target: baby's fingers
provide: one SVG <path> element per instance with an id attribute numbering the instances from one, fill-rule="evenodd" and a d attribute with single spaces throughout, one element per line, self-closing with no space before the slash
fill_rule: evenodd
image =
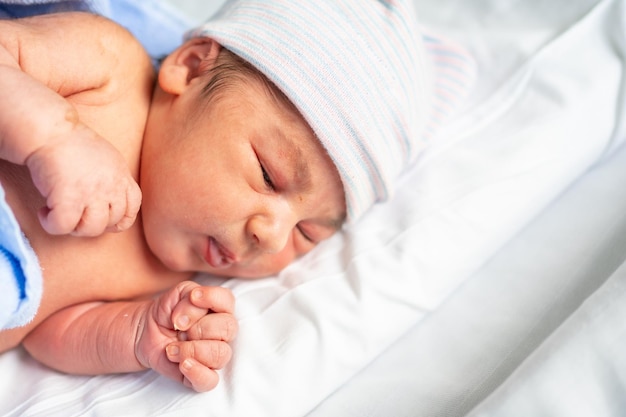
<path id="1" fill-rule="evenodd" d="M 187 359 L 180 364 L 179 368 L 184 377 L 183 384 L 193 389 L 197 392 L 204 392 L 209 391 L 215 388 L 219 381 L 219 376 L 215 370 L 203 366 L 203 365 L 192 359 Z"/>
<path id="2" fill-rule="evenodd" d="M 141 191 L 137 183 L 132 179 L 126 190 L 125 198 L 116 203 L 111 203 L 109 223 L 106 230 L 110 232 L 119 232 L 127 230 L 134 224 L 141 205 L 142 197 Z"/>
<path id="3" fill-rule="evenodd" d="M 209 310 L 218 313 L 234 313 L 235 303 L 235 299 L 232 293 L 229 289 L 222 287 L 215 287 L 201 286 L 192 290 L 190 297 L 191 301 L 195 306 Z"/>
<path id="4" fill-rule="evenodd" d="M 182 291 L 182 298 L 173 309 L 172 316 L 172 321 L 176 330 L 187 330 L 195 323 L 206 315 L 209 311 L 219 313 L 227 313 L 232 314 L 234 311 L 234 297 L 228 289 L 221 287 L 211 287 L 197 286 L 193 283 L 185 284 L 180 284 L 187 287 Z"/>
<path id="5" fill-rule="evenodd" d="M 205 340 L 201 341 L 194 341 L 173 343 L 167 346 L 166 351 L 168 359 L 173 362 L 179 363 L 179 370 L 184 376 L 191 387 L 198 391 L 207 391 L 214 388 L 217 384 L 219 379 L 215 369 L 220 369 L 228 363 L 232 356 L 232 351 L 228 343 L 222 341 L 212 340 Z"/>
<path id="6" fill-rule="evenodd" d="M 233 315 L 225 313 L 211 313 L 201 318 L 185 332 L 181 334 L 181 340 L 198 340 L 207 339 L 219 340 L 227 342 L 233 341 L 238 331 L 238 323 Z"/>
<path id="7" fill-rule="evenodd" d="M 110 203 L 105 199 L 97 199 L 87 205 L 75 204 L 57 204 L 51 208 L 45 207 L 39 210 L 39 219 L 42 226 L 49 234 L 59 235 L 68 234 L 80 237 L 92 237 L 99 236 L 106 231 L 121 231 L 126 229 L 134 223 L 138 208 L 133 207 L 129 212 L 126 203 Z"/>
<path id="8" fill-rule="evenodd" d="M 42 227 L 46 232 L 52 235 L 63 235 L 68 234 L 74 231 L 82 216 L 84 210 L 82 206 L 66 205 L 61 204 L 53 207 L 44 207 L 39 210 L 38 213 L 39 220 Z"/>
<path id="9" fill-rule="evenodd" d="M 109 204 L 104 201 L 100 201 L 89 205 L 83 212 L 81 219 L 71 233 L 73 236 L 90 237 L 100 236 L 104 232 L 109 220 Z"/>

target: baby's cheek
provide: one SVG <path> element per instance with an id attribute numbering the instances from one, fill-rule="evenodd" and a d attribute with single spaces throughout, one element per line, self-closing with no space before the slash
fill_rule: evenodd
<path id="1" fill-rule="evenodd" d="M 271 259 L 268 266 L 273 269 L 272 274 L 277 273 L 283 269 L 292 262 L 299 256 L 293 249 L 289 248 L 284 250 L 277 254 L 271 255 Z"/>
<path id="2" fill-rule="evenodd" d="M 233 275 L 242 278 L 260 278 L 275 275 L 292 262 L 296 257 L 294 251 L 283 250 L 279 253 L 271 255 L 263 255 L 255 260 L 255 262 L 244 267 L 229 271 Z"/>
<path id="3" fill-rule="evenodd" d="M 295 259 L 301 255 L 295 251 L 293 247 L 284 248 L 283 251 L 273 255 L 268 255 L 267 264 L 266 262 L 267 267 L 270 272 L 269 274 L 272 275 L 276 274 L 279 272 L 295 260 Z"/>

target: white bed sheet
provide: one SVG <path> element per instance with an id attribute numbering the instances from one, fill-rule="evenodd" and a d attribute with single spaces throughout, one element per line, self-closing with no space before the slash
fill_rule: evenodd
<path id="1" fill-rule="evenodd" d="M 223 284 L 231 287 L 237 296 L 240 331 L 231 365 L 222 374 L 223 380 L 216 390 L 203 394 L 194 393 L 151 372 L 129 375 L 82 377 L 62 375 L 36 364 L 20 349 L 0 355 L 0 414 L 10 416 L 26 415 L 114 415 L 303 416 L 377 356 L 417 322 L 436 309 L 520 229 L 609 150 L 617 147 L 618 114 L 622 111 L 622 64 L 617 43 L 605 24 L 621 0 L 485 1 L 417 0 L 424 22 L 467 45 L 479 61 L 479 85 L 465 111 L 399 186 L 396 199 L 371 211 L 357 227 L 332 239 L 275 278 L 256 281 L 229 280 Z"/>
<path id="2" fill-rule="evenodd" d="M 417 324 L 378 358 L 318 406 L 308 417 L 340 416 L 345 417 L 393 416 L 398 417 L 507 416 L 599 417 L 624 415 L 626 394 L 626 313 L 626 268 L 626 147 L 614 157 L 598 165 L 580 179 L 498 252 L 462 286 L 434 311 Z"/>
<path id="3" fill-rule="evenodd" d="M 601 288 L 587 299 L 579 309 L 570 317 L 535 351 L 525 361 L 508 380 L 469 415 L 475 417 L 544 415 L 570 417 L 614 417 L 623 416 L 626 409 L 626 355 L 623 350 L 626 345 L 626 258 L 618 269 L 613 272 Z M 626 234 L 626 229 L 622 223 L 621 232 L 622 237 L 621 256 L 626 252 L 623 238 Z M 626 164 L 626 158 L 621 162 Z"/>

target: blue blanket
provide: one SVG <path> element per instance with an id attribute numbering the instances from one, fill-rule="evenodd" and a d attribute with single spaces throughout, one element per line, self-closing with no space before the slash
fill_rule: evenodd
<path id="1" fill-rule="evenodd" d="M 152 58 L 157 61 L 171 52 L 182 43 L 184 33 L 191 28 L 192 23 L 179 11 L 161 0 L 143 0 L 139 1 L 127 0 L 0 0 L 0 18 L 13 18 L 67 11 L 90 11 L 107 17 L 117 22 L 128 29 L 144 46 Z"/>
<path id="2" fill-rule="evenodd" d="M 23 326 L 33 319 L 39 307 L 42 291 L 42 274 L 35 254 L 21 230 L 10 208 L 5 200 L 4 190 L 0 185 L 0 330 Z"/>

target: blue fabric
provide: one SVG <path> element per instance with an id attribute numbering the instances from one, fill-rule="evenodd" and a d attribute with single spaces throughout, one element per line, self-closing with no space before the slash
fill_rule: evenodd
<path id="1" fill-rule="evenodd" d="M 182 43 L 184 33 L 192 27 L 192 23 L 185 18 L 179 11 L 160 0 L 144 0 L 140 1 L 126 0 L 0 0 L 0 18 L 14 18 L 67 11 L 89 11 L 103 15 L 117 22 L 126 28 L 142 43 L 153 60 L 157 61 L 171 52 Z"/>
<path id="2" fill-rule="evenodd" d="M 184 33 L 192 27 L 192 23 L 188 20 L 178 11 L 162 1 L 156 0 L 144 0 L 140 1 L 126 0 L 109 0 L 109 11 L 105 15 L 128 29 L 143 45 L 154 60 L 158 60 L 166 56 L 183 43 Z"/>
<path id="3" fill-rule="evenodd" d="M 0 330 L 22 326 L 28 323 L 34 318 L 40 303 L 43 284 L 41 270 L 36 256 L 20 229 L 11 209 L 6 202 L 4 196 L 4 190 L 0 185 Z"/>
<path id="4" fill-rule="evenodd" d="M 0 18 L 18 18 L 67 11 L 95 11 L 99 13 L 106 12 L 106 10 L 101 10 L 97 2 L 80 0 L 45 1 L 19 0 L 2 0 L 0 3 Z"/>

